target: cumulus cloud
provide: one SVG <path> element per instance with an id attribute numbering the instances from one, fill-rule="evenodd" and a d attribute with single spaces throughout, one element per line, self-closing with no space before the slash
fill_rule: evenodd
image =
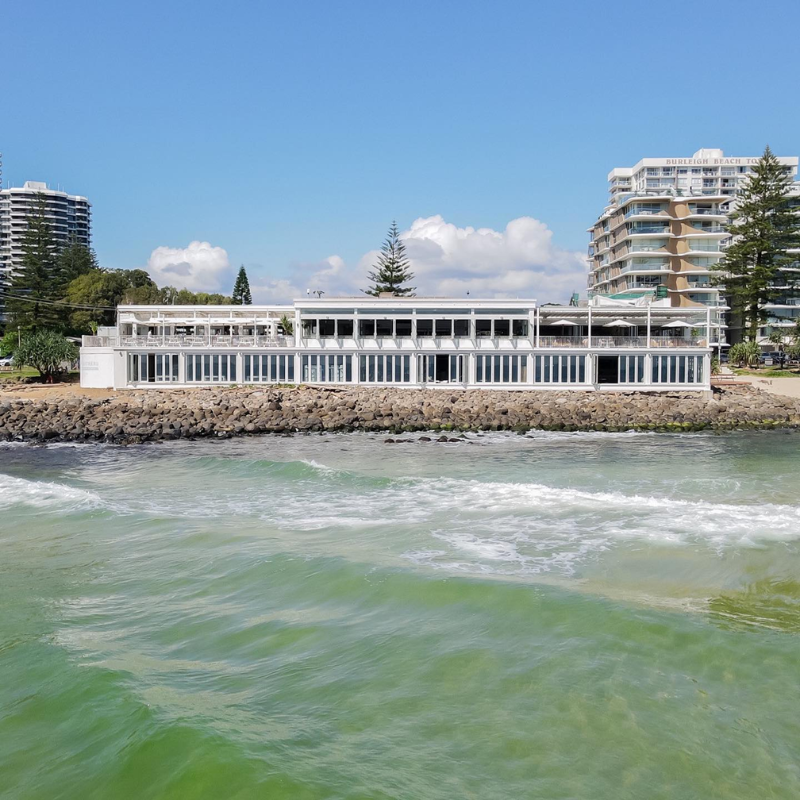
<path id="1" fill-rule="evenodd" d="M 541 302 L 565 301 L 573 291 L 580 291 L 585 286 L 586 264 L 582 253 L 561 249 L 554 244 L 552 232 L 545 223 L 530 217 L 520 217 L 509 222 L 503 232 L 488 228 L 459 227 L 444 220 L 441 215 L 416 219 L 403 237 L 415 274 L 419 293 L 449 296 L 464 296 L 468 290 L 471 296 L 494 298 L 524 297 L 537 299 Z"/>
<path id="2" fill-rule="evenodd" d="M 348 295 L 358 295 L 367 285 L 362 273 L 356 269 L 348 268 L 344 260 L 339 255 L 332 255 L 319 262 L 295 264 L 288 278 L 262 279 L 250 276 L 250 284 L 254 302 L 261 303 L 286 303 L 298 298 L 306 296 L 307 291 L 323 291 L 327 296 Z"/>
<path id="3" fill-rule="evenodd" d="M 169 285 L 194 291 L 202 291 L 213 292 L 223 288 L 223 279 L 230 279 L 232 272 L 226 250 L 220 247 L 213 246 L 208 242 L 192 241 L 185 249 L 161 246 L 153 250 L 147 263 L 147 271 L 160 286 Z"/>
<path id="4" fill-rule="evenodd" d="M 541 302 L 563 302 L 568 300 L 572 292 L 584 290 L 586 280 L 586 266 L 583 253 L 563 249 L 554 244 L 552 232 L 545 223 L 530 217 L 521 217 L 510 221 L 502 231 L 487 228 L 459 227 L 437 215 L 418 219 L 401 235 L 415 276 L 414 283 L 418 295 L 464 297 L 468 291 L 475 298 L 535 298 Z M 374 250 L 364 254 L 354 266 L 349 266 L 336 254 L 316 263 L 295 265 L 287 278 L 251 282 L 254 300 L 264 303 L 281 303 L 306 295 L 306 289 L 323 290 L 328 295 L 358 295 L 367 285 L 366 275 L 375 263 L 378 251 Z"/>

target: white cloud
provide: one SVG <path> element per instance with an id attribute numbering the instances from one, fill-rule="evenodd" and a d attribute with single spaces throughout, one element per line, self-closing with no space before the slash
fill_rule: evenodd
<path id="1" fill-rule="evenodd" d="M 161 246 L 153 250 L 148 261 L 147 270 L 159 286 L 169 285 L 194 291 L 214 292 L 221 289 L 228 292 L 231 288 L 223 284 L 223 279 L 231 279 L 232 272 L 226 250 L 220 247 L 216 247 L 207 242 L 193 241 L 185 248 L 177 248 Z"/>
<path id="2" fill-rule="evenodd" d="M 545 223 L 530 217 L 521 217 L 510 221 L 502 231 L 486 228 L 459 227 L 437 215 L 416 219 L 402 235 L 415 277 L 413 282 L 417 295 L 463 297 L 468 293 L 475 298 L 535 298 L 540 302 L 565 302 L 573 291 L 583 292 L 586 278 L 586 266 L 583 253 L 563 249 L 554 244 L 552 232 Z M 283 303 L 306 296 L 307 290 L 322 290 L 326 296 L 359 295 L 368 284 L 367 275 L 375 263 L 379 251 L 366 252 L 354 265 L 348 265 L 339 255 L 332 255 L 318 262 L 294 264 L 287 276 L 274 279 L 261 277 L 256 269 L 248 269 L 254 301 L 260 303 Z M 226 251 L 207 242 L 192 241 L 186 248 L 157 247 L 151 255 L 146 268 L 159 285 L 171 285 L 196 291 L 230 291 L 234 275 Z"/>
<path id="3" fill-rule="evenodd" d="M 254 302 L 261 303 L 286 303 L 298 298 L 305 297 L 308 290 L 314 291 L 321 290 L 328 296 L 361 294 L 361 288 L 367 285 L 360 272 L 347 267 L 343 259 L 337 255 L 332 255 L 319 262 L 299 264 L 294 266 L 289 277 L 264 280 L 250 274 L 250 284 Z"/>
<path id="4" fill-rule="evenodd" d="M 418 293 L 463 297 L 468 290 L 475 297 L 518 297 L 537 298 L 540 302 L 566 301 L 573 291 L 581 291 L 585 285 L 586 267 L 583 253 L 565 250 L 554 245 L 552 232 L 545 223 L 530 217 L 520 217 L 509 222 L 503 231 L 486 228 L 458 227 L 438 215 L 415 220 L 403 237 L 415 274 Z"/>

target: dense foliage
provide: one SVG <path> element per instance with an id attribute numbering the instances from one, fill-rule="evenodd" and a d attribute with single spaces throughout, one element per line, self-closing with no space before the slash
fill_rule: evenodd
<path id="1" fill-rule="evenodd" d="M 232 304 L 237 305 L 252 305 L 252 297 L 248 277 L 246 273 L 244 265 L 241 265 L 235 282 L 232 294 Z"/>
<path id="2" fill-rule="evenodd" d="M 761 351 L 757 342 L 751 340 L 740 342 L 730 347 L 729 354 L 729 360 L 741 367 L 747 367 L 757 365 Z"/>
<path id="3" fill-rule="evenodd" d="M 405 253 L 405 246 L 400 238 L 396 222 L 393 222 L 390 228 L 373 271 L 368 274 L 368 278 L 372 285 L 364 293 L 373 296 L 378 296 L 383 293 L 390 293 L 400 296 L 413 296 L 414 288 L 406 285 L 415 278 L 410 268 L 410 263 Z"/>
<path id="4" fill-rule="evenodd" d="M 70 363 L 78 359 L 78 349 L 75 344 L 70 341 L 57 331 L 46 329 L 41 329 L 34 332 L 26 334 L 14 353 L 14 362 L 16 367 L 30 366 L 37 370 L 45 381 L 49 383 L 68 370 Z"/>
<path id="5" fill-rule="evenodd" d="M 99 325 L 114 325 L 117 306 L 121 304 L 204 304 L 218 305 L 231 303 L 231 298 L 221 294 L 197 293 L 169 286 L 159 288 L 145 270 L 111 270 L 100 268 L 94 251 L 74 241 L 59 249 L 46 215 L 46 204 L 40 196 L 34 210 L 27 220 L 27 228 L 23 238 L 23 266 L 13 275 L 10 286 L 3 292 L 6 312 L 9 318 L 3 347 L 7 352 L 16 347 L 18 332 L 27 333 L 45 329 L 75 334 L 90 333 Z"/>

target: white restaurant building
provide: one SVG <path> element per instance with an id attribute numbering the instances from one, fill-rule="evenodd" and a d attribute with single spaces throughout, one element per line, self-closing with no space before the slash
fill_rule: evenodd
<path id="1" fill-rule="evenodd" d="M 720 332 L 717 310 L 711 306 L 674 309 L 666 301 L 640 304 L 600 300 L 589 306 L 537 306 L 535 301 L 405 297 L 300 299 L 289 306 L 119 306 L 116 327 L 100 329 L 97 336 L 85 336 L 81 353 L 81 385 L 86 387 L 135 388 L 267 384 L 337 384 L 434 388 L 709 390 L 710 360 Z M 286 317 L 291 324 L 290 333 L 280 321 Z"/>

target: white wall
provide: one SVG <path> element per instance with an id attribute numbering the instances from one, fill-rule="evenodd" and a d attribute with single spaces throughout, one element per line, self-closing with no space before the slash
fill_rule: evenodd
<path id="1" fill-rule="evenodd" d="M 86 388 L 115 388 L 115 351 L 111 348 L 94 348 L 82 347 L 80 353 L 80 386 Z M 125 361 L 117 356 L 117 360 Z"/>

